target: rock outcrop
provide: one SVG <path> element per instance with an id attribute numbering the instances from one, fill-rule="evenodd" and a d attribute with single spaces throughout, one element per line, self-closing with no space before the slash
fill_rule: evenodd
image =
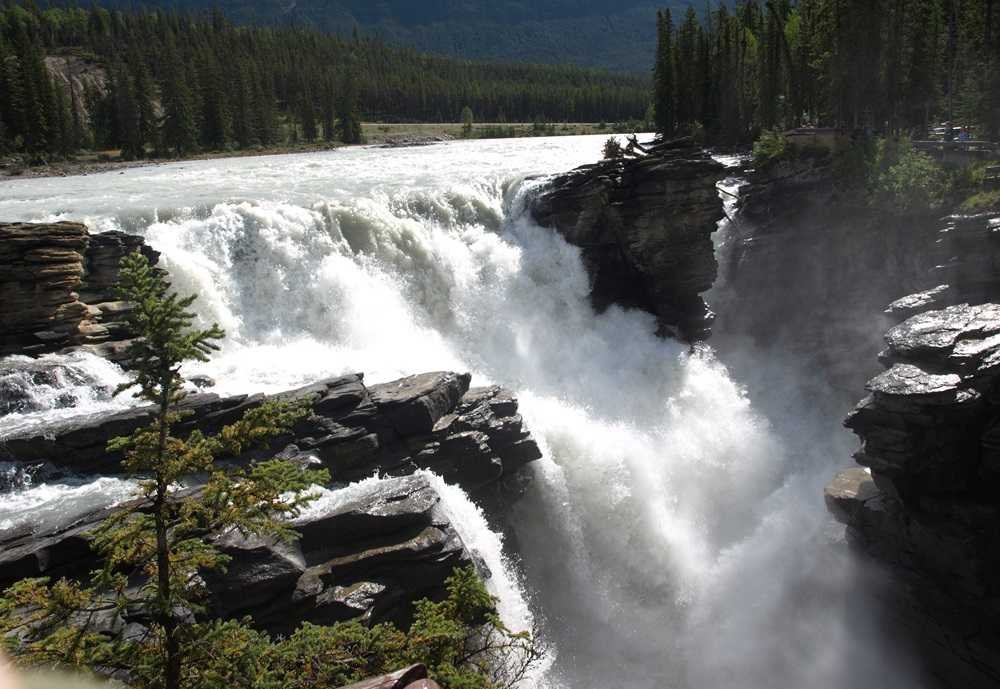
<path id="1" fill-rule="evenodd" d="M 81 346 L 114 360 L 122 360 L 129 335 L 122 319 L 129 307 L 115 299 L 113 287 L 118 279 L 118 265 L 123 256 L 135 250 L 142 251 L 154 264 L 159 256 L 143 243 L 142 238 L 115 231 L 92 235 L 79 223 L 60 222 L 43 224 L 17 223 L 0 223 L 0 263 L 5 267 L 0 276 L 0 356 L 11 354 L 37 355 Z"/>
<path id="2" fill-rule="evenodd" d="M 977 305 L 962 304 L 913 316 L 887 333 L 887 348 L 880 357 L 888 370 L 868 382 L 869 394 L 845 422 L 863 441 L 856 458 L 863 467 L 842 471 L 827 487 L 826 499 L 831 512 L 848 527 L 850 540 L 887 566 L 905 602 L 896 609 L 922 642 L 931 670 L 946 678 L 948 686 L 993 687 L 1000 679 L 1000 453 L 1000 305 L 990 303 Z"/>
<path id="3" fill-rule="evenodd" d="M 326 624 L 355 619 L 372 624 L 389 620 L 405 628 L 411 619 L 414 600 L 444 597 L 445 582 L 456 566 L 476 565 L 477 555 L 468 551 L 442 509 L 440 497 L 423 475 L 380 480 L 352 489 L 349 497 L 338 502 L 336 494 L 319 499 L 295 523 L 302 537 L 290 545 L 229 533 L 214 542 L 231 560 L 225 575 L 205 578 L 210 594 L 206 613 L 214 618 L 252 618 L 255 625 L 273 633 L 288 634 L 304 621 Z M 83 578 L 95 567 L 96 559 L 90 548 L 91 532 L 111 510 L 102 509 L 39 534 L 28 526 L 0 533 L 0 591 L 23 577 Z M 480 575 L 490 576 L 481 565 Z"/>
<path id="4" fill-rule="evenodd" d="M 272 448 L 285 454 L 314 458 L 326 465 L 335 481 L 345 483 L 378 474 L 403 475 L 425 467 L 472 493 L 498 483 L 504 490 L 518 490 L 517 469 L 541 456 L 538 447 L 523 425 L 516 399 L 500 387 L 469 389 L 469 374 L 427 373 L 384 384 L 366 386 L 361 374 L 326 380 L 276 396 L 282 399 L 308 400 L 313 412 Z M 0 459 L 25 464 L 47 463 L 67 472 L 112 475 L 120 472 L 121 457 L 105 450 L 109 439 L 127 434 L 152 420 L 152 407 L 139 407 L 116 413 L 57 421 L 31 431 L 7 435 L 0 447 Z M 188 395 L 182 406 L 191 413 L 176 429 L 180 434 L 197 428 L 212 433 L 269 399 L 264 395 L 242 395 L 226 397 L 205 393 Z"/>
<path id="5" fill-rule="evenodd" d="M 690 341 L 704 339 L 710 331 L 712 315 L 701 296 L 715 281 L 717 266 L 711 237 L 724 213 L 715 184 L 723 177 L 724 167 L 687 139 L 653 146 L 646 157 L 602 161 L 553 178 L 531 203 L 530 210 L 540 225 L 555 228 L 568 242 L 580 248 L 592 282 L 592 300 L 599 310 L 613 303 L 645 310 L 657 316 L 662 332 Z"/>

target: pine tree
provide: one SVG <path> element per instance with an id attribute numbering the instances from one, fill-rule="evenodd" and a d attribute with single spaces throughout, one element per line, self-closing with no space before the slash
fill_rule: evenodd
<path id="1" fill-rule="evenodd" d="M 656 131 L 663 136 L 669 136 L 673 134 L 676 126 L 675 109 L 673 50 L 672 46 L 673 30 L 671 11 L 667 9 L 657 13 L 657 50 L 654 71 L 654 101 L 656 117 Z"/>
<path id="2" fill-rule="evenodd" d="M 338 119 L 337 127 L 340 140 L 346 144 L 362 144 L 364 139 L 362 131 L 360 115 L 358 111 L 359 105 L 359 99 L 357 79 L 352 68 L 339 90 L 337 107 Z"/>
<path id="3" fill-rule="evenodd" d="M 134 685 L 179 689 L 186 662 L 200 654 L 213 631 L 191 620 L 205 594 L 203 574 L 223 569 L 228 559 L 212 545 L 211 535 L 231 530 L 287 541 L 297 536 L 287 519 L 314 498 L 305 489 L 329 479 L 325 471 L 306 470 L 280 460 L 258 462 L 243 470 L 223 470 L 213 462 L 220 455 L 235 456 L 282 433 L 306 412 L 291 403 L 266 403 L 247 412 L 243 418 L 211 437 L 195 430 L 184 439 L 173 434 L 183 415 L 177 406 L 184 396 L 180 368 L 185 361 L 205 361 L 224 333 L 216 326 L 201 330 L 193 329 L 194 315 L 188 311 L 195 297 L 182 298 L 171 292 L 163 274 L 137 252 L 122 260 L 120 296 L 135 306 L 128 320 L 138 336 L 129 347 L 134 379 L 120 387 L 118 392 L 136 388 L 135 397 L 154 405 L 151 424 L 109 444 L 109 450 L 123 452 L 126 474 L 140 478 L 137 501 L 110 516 L 93 534 L 93 544 L 103 560 L 103 567 L 95 572 L 88 587 L 62 580 L 49 587 L 44 579 L 25 580 L 14 586 L 0 603 L 4 631 L 22 629 L 16 654 L 25 660 L 125 670 Z M 150 633 L 109 637 L 86 624 L 87 616 L 100 608 L 144 623 Z M 187 496 L 175 490 L 181 478 L 198 474 L 208 475 L 206 485 Z M 130 588 L 130 577 L 149 577 L 139 589 Z"/>
<path id="4" fill-rule="evenodd" d="M 677 33 L 677 40 L 674 60 L 676 89 L 676 123 L 681 126 L 689 124 L 698 119 L 698 97 L 700 93 L 697 81 L 697 51 L 700 26 L 695 10 L 689 6 L 685 19 Z"/>
<path id="5" fill-rule="evenodd" d="M 160 127 L 162 145 L 177 156 L 182 156 L 195 150 L 197 146 L 198 134 L 193 99 L 183 67 L 175 53 L 169 46 L 164 65 L 165 72 L 161 91 L 162 95 L 161 104 L 163 112 Z"/>
<path id="6" fill-rule="evenodd" d="M 142 55 L 136 54 L 129 61 L 135 103 L 136 155 L 144 158 L 147 144 L 158 147 L 158 121 L 153 102 L 156 96 L 154 83 Z"/>
<path id="7" fill-rule="evenodd" d="M 302 127 L 302 132 L 304 140 L 311 143 L 317 139 L 318 133 L 316 114 L 314 101 L 310 90 L 307 85 L 303 84 L 299 96 L 299 116 Z"/>
<path id="8" fill-rule="evenodd" d="M 112 69 L 110 97 L 113 105 L 114 121 L 115 126 L 113 140 L 121 149 L 122 158 L 131 159 L 141 157 L 144 153 L 142 137 L 140 126 L 140 111 L 136 99 L 133 83 L 127 67 L 122 63 L 117 63 Z"/>

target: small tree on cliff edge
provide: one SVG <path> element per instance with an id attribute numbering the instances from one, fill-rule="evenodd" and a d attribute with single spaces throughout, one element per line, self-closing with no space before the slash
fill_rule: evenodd
<path id="1" fill-rule="evenodd" d="M 94 533 L 94 546 L 103 559 L 103 568 L 93 573 L 89 588 L 63 580 L 49 587 L 45 579 L 24 580 L 9 590 L 0 604 L 1 629 L 15 645 L 11 650 L 25 662 L 66 665 L 126 672 L 131 685 L 177 689 L 182 683 L 186 657 L 196 653 L 210 629 L 193 621 L 206 588 L 200 574 L 224 569 L 228 558 L 211 545 L 209 535 L 229 530 L 287 540 L 296 535 L 287 519 L 313 498 L 302 491 L 329 478 L 325 471 L 307 471 L 283 461 L 259 462 L 244 470 L 224 471 L 214 465 L 216 456 L 235 456 L 282 433 L 304 414 L 303 407 L 285 403 L 264 403 L 213 437 L 194 430 L 183 440 L 172 433 L 184 414 L 176 408 L 183 395 L 180 367 L 184 361 L 207 359 L 224 333 L 216 326 L 201 330 L 192 328 L 194 315 L 188 311 L 195 298 L 172 294 L 163 275 L 137 252 L 122 260 L 120 296 L 135 306 L 129 320 L 138 337 L 129 349 L 135 377 L 118 391 L 136 388 L 135 396 L 154 405 L 153 421 L 128 437 L 112 440 L 108 450 L 124 452 L 126 473 L 141 478 L 137 502 L 108 518 Z M 141 633 L 112 635 L 94 621 L 110 612 L 121 621 L 138 621 L 146 629 Z M 193 494 L 178 496 L 177 485 L 183 476 L 208 474 L 207 484 Z"/>

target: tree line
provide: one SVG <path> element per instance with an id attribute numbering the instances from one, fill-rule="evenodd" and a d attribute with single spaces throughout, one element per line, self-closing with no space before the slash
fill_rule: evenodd
<path id="1" fill-rule="evenodd" d="M 640 76 L 625 76 L 571 67 L 481 63 L 424 54 L 365 37 L 342 38 L 296 27 L 267 28 L 235 27 L 218 12 L 188 16 L 159 10 L 111 11 L 103 8 L 55 7 L 42 10 L 30 0 L 8 0 L 0 10 L 0 149 L 43 156 L 65 156 L 80 150 L 121 149 L 124 156 L 138 157 L 153 152 L 180 156 L 199 150 L 250 148 L 300 141 L 337 140 L 352 144 L 361 140 L 361 120 L 456 122 L 468 106 L 480 121 L 618 121 L 641 118 L 649 105 L 648 81 Z"/>
<path id="2" fill-rule="evenodd" d="M 676 19 L 669 9 L 657 13 L 658 44 L 654 72 L 654 98 L 657 129 L 662 133 L 701 132 L 718 143 L 750 142 L 763 130 L 815 125 L 924 137 L 939 121 L 969 128 L 975 135 L 992 139 L 1000 135 L 1000 38 L 995 0 L 744 0 L 710 6 L 701 14 L 692 8 Z"/>

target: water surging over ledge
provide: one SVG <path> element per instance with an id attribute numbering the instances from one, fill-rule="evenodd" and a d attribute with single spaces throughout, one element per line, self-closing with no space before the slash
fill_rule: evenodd
<path id="1" fill-rule="evenodd" d="M 539 686 L 773 687 L 910 686 L 903 674 L 885 682 L 885 657 L 864 622 L 843 616 L 839 607 L 859 581 L 854 565 L 821 547 L 826 518 L 819 491 L 826 476 L 813 465 L 801 466 L 708 347 L 696 351 L 656 338 L 653 317 L 613 307 L 597 316 L 588 303 L 589 282 L 577 250 L 523 215 L 523 198 L 534 184 L 510 180 L 436 184 L 399 191 L 374 188 L 351 197 L 301 201 L 262 199 L 201 204 L 194 210 L 101 218 L 100 226 L 138 229 L 160 252 L 178 290 L 199 293 L 199 315 L 228 329 L 221 356 L 188 372 L 213 376 L 221 392 L 284 389 L 327 375 L 364 370 L 373 382 L 427 370 L 470 370 L 477 384 L 499 382 L 518 392 L 526 421 L 547 455 L 535 466 L 536 482 L 513 516 L 519 570 L 559 657 Z M 501 592 L 508 610 L 522 605 L 508 586 Z M 505 566 L 504 582 L 518 580 Z"/>

